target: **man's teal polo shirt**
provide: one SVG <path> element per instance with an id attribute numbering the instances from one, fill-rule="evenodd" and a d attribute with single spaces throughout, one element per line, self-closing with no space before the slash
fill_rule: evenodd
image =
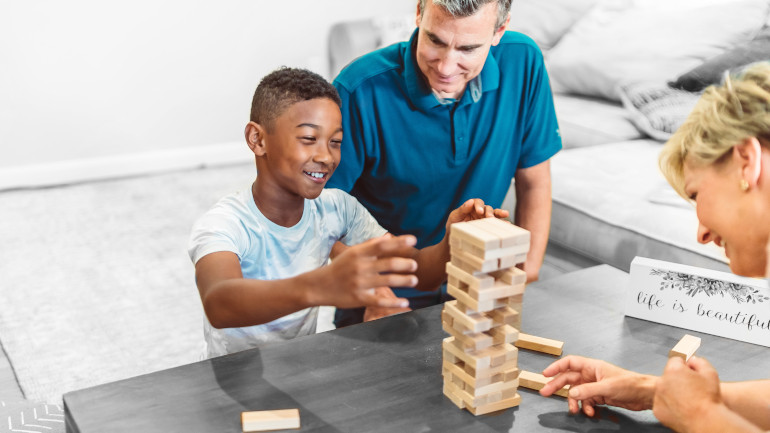
<path id="1" fill-rule="evenodd" d="M 506 32 L 497 46 L 493 46 L 480 74 L 480 96 L 477 86 L 468 86 L 458 102 L 443 105 L 433 95 L 415 60 L 414 51 L 417 35 L 416 30 L 410 40 L 389 46 L 360 57 L 345 68 L 333 82 L 342 99 L 343 138 L 341 163 L 326 186 L 348 191 L 364 205 L 384 228 L 395 234 L 415 234 L 420 248 L 437 243 L 442 239 L 448 214 L 469 198 L 480 198 L 493 207 L 500 207 L 517 169 L 534 166 L 547 160 L 562 148 L 550 86 L 540 50 L 530 38 L 519 33 Z"/>

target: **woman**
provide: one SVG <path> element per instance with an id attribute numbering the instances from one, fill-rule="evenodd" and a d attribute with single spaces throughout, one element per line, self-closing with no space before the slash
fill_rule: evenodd
<path id="1" fill-rule="evenodd" d="M 684 124 L 665 145 L 660 157 L 660 165 L 664 175 L 678 193 L 695 204 L 699 221 L 698 242 L 712 242 L 724 248 L 733 273 L 746 276 L 761 276 L 766 274 L 770 233 L 770 61 L 751 65 L 740 75 L 727 79 L 723 85 L 707 89 Z M 720 383 L 717 373 L 705 359 L 694 357 L 686 364 L 679 357 L 670 359 L 661 377 L 638 374 L 599 360 L 568 356 L 550 365 L 542 374 L 555 378 L 540 391 L 546 397 L 567 384 L 571 385 L 568 402 L 570 412 L 577 413 L 581 406 L 584 413 L 593 417 L 596 404 L 608 404 L 634 410 L 652 409 L 655 416 L 665 425 L 679 432 L 746 432 L 770 430 L 770 380 Z"/>

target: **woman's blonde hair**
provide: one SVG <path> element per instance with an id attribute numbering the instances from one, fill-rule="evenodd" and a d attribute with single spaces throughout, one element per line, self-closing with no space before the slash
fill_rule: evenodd
<path id="1" fill-rule="evenodd" d="M 764 146 L 770 145 L 770 62 L 760 62 L 752 65 L 736 75 L 726 78 L 722 85 L 708 87 L 684 123 L 673 135 L 664 146 L 659 158 L 659 166 L 665 177 L 675 190 L 686 199 L 683 170 L 686 163 L 702 166 L 721 162 L 734 146 L 751 137 L 757 137 Z"/>

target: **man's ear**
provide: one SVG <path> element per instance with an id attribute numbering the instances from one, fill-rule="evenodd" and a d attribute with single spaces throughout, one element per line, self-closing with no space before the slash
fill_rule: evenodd
<path id="1" fill-rule="evenodd" d="M 421 13 L 420 4 L 418 0 L 417 4 L 416 13 L 416 26 L 419 27 L 421 22 Z"/>
<path id="2" fill-rule="evenodd" d="M 732 157 L 737 164 L 741 171 L 741 178 L 748 183 L 749 188 L 756 187 L 760 177 L 761 171 L 762 149 L 761 145 L 756 137 L 749 137 L 733 147 Z"/>
<path id="3" fill-rule="evenodd" d="M 508 26 L 510 21 L 510 13 L 509 13 L 506 18 L 506 19 L 502 25 L 495 31 L 492 42 L 492 46 L 494 46 L 498 45 Z"/>
<path id="4" fill-rule="evenodd" d="M 244 133 L 248 146 L 256 156 L 262 156 L 266 153 L 265 144 L 265 128 L 256 122 L 250 121 L 246 126 Z"/>

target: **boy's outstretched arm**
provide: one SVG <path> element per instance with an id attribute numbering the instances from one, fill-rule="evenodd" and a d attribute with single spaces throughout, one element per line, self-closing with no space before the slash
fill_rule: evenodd
<path id="1" fill-rule="evenodd" d="M 243 279 L 238 256 L 230 252 L 216 252 L 202 257 L 196 264 L 196 279 L 205 312 L 211 324 L 218 328 L 251 326 L 268 322 L 311 306 L 329 305 L 344 308 L 367 306 L 400 307 L 408 305 L 406 299 L 376 296 L 374 288 L 391 286 L 414 287 L 417 283 L 417 278 L 414 274 L 417 267 L 416 261 L 405 256 L 404 252 L 410 251 L 417 241 L 413 236 L 406 235 L 397 237 L 387 236 L 376 238 L 346 249 L 329 265 L 290 278 L 278 280 Z"/>
<path id="2" fill-rule="evenodd" d="M 447 219 L 445 236 L 439 243 L 417 251 L 414 257 L 418 265 L 417 271 L 418 283 L 416 288 L 420 290 L 434 290 L 446 280 L 446 263 L 450 260 L 449 237 L 451 229 L 451 224 L 485 218 L 507 218 L 509 213 L 505 210 L 492 208 L 480 199 L 469 199 L 459 207 L 451 212 Z"/>

